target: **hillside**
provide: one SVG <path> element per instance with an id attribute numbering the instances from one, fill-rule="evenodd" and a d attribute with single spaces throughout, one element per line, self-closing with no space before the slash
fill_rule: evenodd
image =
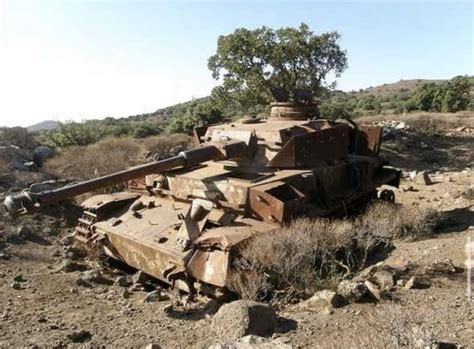
<path id="1" fill-rule="evenodd" d="M 392 83 L 386 83 L 382 85 L 371 87 L 361 90 L 359 92 L 372 94 L 376 96 L 384 96 L 391 95 L 403 92 L 411 92 L 417 87 L 425 83 L 434 83 L 438 84 L 447 81 L 447 79 L 440 80 L 426 79 L 417 79 L 403 80 Z"/>
<path id="2" fill-rule="evenodd" d="M 57 128 L 59 124 L 59 122 L 51 120 L 46 120 L 27 127 L 27 130 L 30 132 L 35 132 L 43 130 L 53 130 Z"/>

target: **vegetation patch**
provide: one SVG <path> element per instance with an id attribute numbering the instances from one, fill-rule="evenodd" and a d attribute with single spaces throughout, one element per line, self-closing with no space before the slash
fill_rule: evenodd
<path id="1" fill-rule="evenodd" d="M 359 217 L 348 219 L 297 219 L 286 227 L 266 233 L 257 234 L 237 251 L 231 275 L 231 289 L 241 297 L 249 299 L 270 299 L 277 290 L 290 289 L 300 294 L 310 295 L 320 288 L 331 286 L 337 281 L 354 273 L 365 267 L 368 261 L 391 245 L 392 240 L 399 238 L 414 239 L 431 235 L 439 217 L 435 212 L 410 208 L 410 209 L 387 204 L 377 203 L 371 206 Z"/>
<path id="2" fill-rule="evenodd" d="M 47 161 L 44 166 L 45 171 L 58 177 L 79 180 L 84 180 L 98 177 L 104 175 L 123 170 L 129 167 L 150 161 L 155 154 L 160 158 L 176 154 L 172 153 L 185 148 L 189 145 L 189 137 L 185 135 L 176 134 L 169 136 L 161 136 L 151 137 L 141 140 L 137 140 L 130 137 L 110 137 L 88 146 L 72 146 L 65 149 L 57 156 Z"/>

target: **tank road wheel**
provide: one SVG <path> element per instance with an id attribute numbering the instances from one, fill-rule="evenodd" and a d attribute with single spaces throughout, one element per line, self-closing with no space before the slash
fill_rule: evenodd
<path id="1" fill-rule="evenodd" d="M 395 194 L 393 190 L 384 189 L 378 193 L 378 199 L 384 202 L 391 203 L 395 203 Z"/>

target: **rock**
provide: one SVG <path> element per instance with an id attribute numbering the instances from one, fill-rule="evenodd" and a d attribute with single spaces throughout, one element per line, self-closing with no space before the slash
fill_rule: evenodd
<path id="1" fill-rule="evenodd" d="M 15 281 L 13 282 L 12 282 L 10 286 L 12 286 L 10 287 L 16 290 L 20 290 L 22 288 L 20 283 L 16 281 Z"/>
<path id="2" fill-rule="evenodd" d="M 382 299 L 380 290 L 372 283 L 370 281 L 366 280 L 364 283 L 367 288 L 368 292 L 372 297 L 378 301 L 379 301 Z"/>
<path id="3" fill-rule="evenodd" d="M 25 240 L 27 240 L 31 237 L 33 233 L 31 229 L 28 227 L 24 226 L 20 226 L 17 228 L 17 232 L 18 236 Z"/>
<path id="4" fill-rule="evenodd" d="M 310 298 L 304 301 L 299 304 L 299 308 L 303 310 L 319 312 L 327 308 L 331 309 L 336 308 L 343 306 L 346 302 L 344 298 L 338 294 L 332 291 L 328 290 L 323 290 L 316 293 Z"/>
<path id="5" fill-rule="evenodd" d="M 81 287 L 91 288 L 92 286 L 91 284 L 84 279 L 82 278 L 78 278 L 77 280 L 76 278 L 76 282 L 75 280 L 77 286 L 83 286 Z"/>
<path id="6" fill-rule="evenodd" d="M 3 251 L 4 252 L 0 252 L 0 259 L 2 259 L 6 260 L 10 259 L 10 255 L 7 252 Z"/>
<path id="7" fill-rule="evenodd" d="M 417 192 L 418 190 L 416 189 L 411 185 L 407 186 L 402 186 L 401 188 L 403 192 Z"/>
<path id="8" fill-rule="evenodd" d="M 31 170 L 34 166 L 32 155 L 28 152 L 23 150 L 16 146 L 10 145 L 6 146 L 0 146 L 0 159 L 1 159 L 8 163 L 11 169 L 23 171 L 27 171 Z"/>
<path id="9" fill-rule="evenodd" d="M 339 283 L 337 290 L 337 293 L 346 299 L 350 303 L 359 301 L 365 296 L 367 292 L 367 288 L 363 282 L 359 282 L 346 280 L 344 280 Z"/>
<path id="10" fill-rule="evenodd" d="M 68 246 L 65 253 L 65 258 L 67 258 L 71 260 L 79 260 L 85 257 L 85 255 L 84 251 L 79 249 L 72 246 Z"/>
<path id="11" fill-rule="evenodd" d="M 169 298 L 167 295 L 163 294 L 161 290 L 157 289 L 159 290 L 150 291 L 152 292 L 147 293 L 143 300 L 143 302 L 152 302 L 168 300 Z"/>
<path id="12" fill-rule="evenodd" d="M 371 279 L 371 281 L 375 282 L 380 288 L 385 289 L 389 289 L 393 287 L 396 283 L 394 274 L 389 271 L 385 270 L 378 270 L 380 271 L 375 272 Z"/>
<path id="13" fill-rule="evenodd" d="M 6 240 L 8 243 L 16 245 L 20 245 L 25 243 L 25 240 L 16 233 L 12 233 L 12 234 L 7 235 Z"/>
<path id="14" fill-rule="evenodd" d="M 161 346 L 157 344 L 153 343 L 154 344 L 149 344 L 145 346 L 145 349 L 161 349 Z"/>
<path id="15" fill-rule="evenodd" d="M 73 233 L 71 233 L 66 235 L 60 240 L 62 245 L 67 246 L 73 245 L 74 239 L 75 234 Z"/>
<path id="16" fill-rule="evenodd" d="M 84 271 L 88 269 L 90 269 L 86 265 L 68 260 L 66 260 L 68 259 L 64 260 L 56 271 L 62 271 L 67 273 L 79 271 Z"/>
<path id="17" fill-rule="evenodd" d="M 83 275 L 82 279 L 89 283 L 101 284 L 106 285 L 110 285 L 114 283 L 109 279 L 104 276 L 100 270 L 96 269 L 93 270 L 87 271 L 83 273 Z"/>
<path id="18" fill-rule="evenodd" d="M 268 336 L 272 334 L 277 325 L 277 317 L 272 307 L 268 304 L 245 300 L 239 300 L 230 303 L 224 304 L 214 316 L 212 319 L 211 330 L 216 337 L 220 340 L 229 341 L 236 340 L 244 336 L 251 334 L 261 336 Z"/>
<path id="19" fill-rule="evenodd" d="M 254 335 L 247 335 L 236 341 L 212 345 L 207 348 L 210 349 L 289 349 L 293 348 L 291 344 L 285 343 L 278 338 L 274 340 L 269 339 Z"/>
<path id="20" fill-rule="evenodd" d="M 50 148 L 46 146 L 39 146 L 34 149 L 32 153 L 33 161 L 37 167 L 41 168 L 45 160 L 50 157 L 54 154 L 54 151 Z"/>
<path id="21" fill-rule="evenodd" d="M 163 312 L 168 313 L 174 312 L 173 311 L 173 304 L 170 304 L 166 305 L 162 308 Z"/>
<path id="22" fill-rule="evenodd" d="M 132 282 L 133 284 L 137 284 L 144 285 L 149 278 L 149 277 L 147 274 L 142 271 L 137 271 L 132 277 Z"/>
<path id="23" fill-rule="evenodd" d="M 414 276 L 410 278 L 404 286 L 404 289 L 420 289 L 429 288 L 431 285 L 431 283 L 426 279 L 421 278 L 417 276 Z"/>
<path id="24" fill-rule="evenodd" d="M 126 287 L 130 285 L 131 285 L 131 281 L 129 277 L 126 275 L 122 276 L 120 276 L 115 279 L 114 284 L 121 287 Z"/>
<path id="25" fill-rule="evenodd" d="M 28 280 L 24 279 L 24 277 L 20 274 L 19 274 L 15 276 L 13 280 L 17 282 L 25 282 Z"/>
<path id="26" fill-rule="evenodd" d="M 128 289 L 124 289 L 122 294 L 123 298 L 127 299 L 131 297 L 132 293 L 132 291 L 131 293 Z"/>
<path id="27" fill-rule="evenodd" d="M 425 268 L 425 272 L 431 273 L 448 274 L 456 273 L 458 271 L 457 270 L 453 263 L 450 259 L 445 259 L 447 260 L 439 260 L 434 262 L 430 265 L 426 267 Z"/>
<path id="28" fill-rule="evenodd" d="M 418 173 L 417 173 L 413 179 L 414 182 L 419 185 L 429 185 L 433 184 L 433 183 L 427 171 L 422 171 Z"/>
<path id="29" fill-rule="evenodd" d="M 67 337 L 69 339 L 73 342 L 76 343 L 82 343 L 90 340 L 92 337 L 91 333 L 89 331 L 81 330 L 79 331 L 75 331 L 68 334 Z"/>

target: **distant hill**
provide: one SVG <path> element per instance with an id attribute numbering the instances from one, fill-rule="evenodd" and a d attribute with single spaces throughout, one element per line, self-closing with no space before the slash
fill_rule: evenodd
<path id="1" fill-rule="evenodd" d="M 413 79 L 409 80 L 401 80 L 397 82 L 391 83 L 386 83 L 382 85 L 367 88 L 362 90 L 362 92 L 368 93 L 377 96 L 383 96 L 395 94 L 402 92 L 411 92 L 420 85 L 427 83 L 432 83 L 439 84 L 443 82 L 447 81 L 447 79 L 443 80 L 439 79 L 438 80 L 428 79 Z"/>
<path id="2" fill-rule="evenodd" d="M 33 125 L 27 127 L 27 130 L 30 132 L 36 132 L 42 130 L 52 130 L 58 128 L 59 124 L 59 122 L 51 120 L 46 120 Z"/>

